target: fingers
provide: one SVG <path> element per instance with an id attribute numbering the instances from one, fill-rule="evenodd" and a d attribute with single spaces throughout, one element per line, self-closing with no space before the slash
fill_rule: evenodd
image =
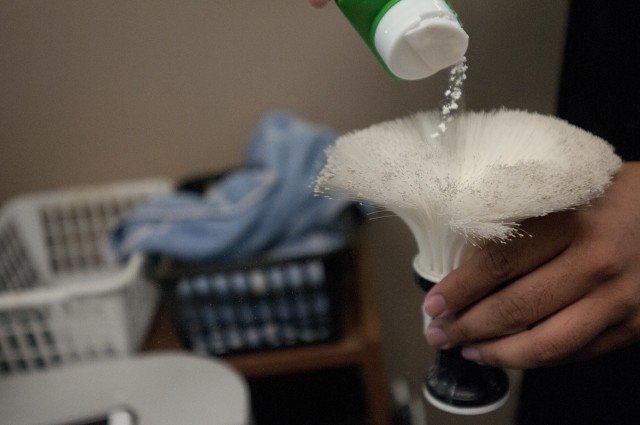
<path id="1" fill-rule="evenodd" d="M 527 222 L 525 229 L 535 237 L 517 240 L 503 246 L 490 244 L 435 286 L 426 297 L 425 306 L 434 319 L 425 332 L 429 342 L 440 347 L 463 346 L 463 353 L 468 359 L 495 366 L 526 368 L 557 364 L 572 360 L 589 358 L 630 344 L 640 339 L 640 250 L 636 242 L 640 236 L 640 209 L 627 207 L 629 203 L 640 206 L 637 187 L 640 181 L 640 165 L 619 174 L 613 187 L 602 197 L 594 201 L 590 207 Z"/>
<path id="2" fill-rule="evenodd" d="M 517 238 L 506 244 L 495 243 L 487 245 L 459 267 L 448 275 L 429 292 L 425 299 L 425 308 L 431 317 L 441 317 L 460 311 L 488 294 L 507 281 L 527 273 L 556 256 L 570 244 L 573 232 L 572 228 L 571 211 L 530 220 L 523 225 L 523 231 L 533 237 Z M 555 226 L 560 226 L 560 233 Z"/>
<path id="3" fill-rule="evenodd" d="M 540 323 L 532 329 L 501 338 L 467 346 L 463 348 L 462 353 L 465 358 L 482 364 L 510 368 L 525 369 L 559 364 L 575 357 L 577 352 L 584 356 L 604 349 L 603 345 L 595 342 L 601 334 L 607 330 L 612 322 L 618 322 L 628 313 L 621 310 L 613 303 L 602 302 L 599 295 L 593 295 L 582 299 L 574 303 Z M 606 321 L 600 320 L 607 317 Z"/>
<path id="4" fill-rule="evenodd" d="M 486 297 L 468 309 L 457 314 L 436 318 L 431 323 L 426 332 L 427 340 L 433 345 L 445 348 L 480 340 L 502 336 L 520 331 L 583 297 L 592 287 L 590 270 L 586 269 L 575 270 L 571 265 L 574 261 L 575 251 L 569 251 L 547 263 L 508 286 Z"/>
<path id="5" fill-rule="evenodd" d="M 627 320 L 620 324 L 615 325 L 606 330 L 572 357 L 572 360 L 587 360 L 611 351 L 621 349 L 630 345 L 636 341 L 640 340 L 640 314 L 636 314 L 631 319 Z"/>
<path id="6" fill-rule="evenodd" d="M 324 6 L 331 1 L 329 0 L 309 0 L 310 4 L 315 7 L 319 8 Z"/>
<path id="7" fill-rule="evenodd" d="M 621 269 L 616 263 L 615 256 L 606 253 L 611 251 L 607 245 L 585 247 L 583 243 L 574 243 L 559 255 L 500 290 L 493 293 L 466 309 L 455 314 L 435 318 L 426 330 L 426 336 L 429 343 L 444 348 L 471 343 L 475 341 L 495 338 L 519 332 L 585 297 L 605 291 L 601 296 L 602 302 L 617 305 L 628 314 L 630 310 L 640 303 L 640 288 L 636 289 L 635 281 L 630 281 L 623 285 L 620 277 Z M 601 319 L 611 325 L 607 316 Z"/>

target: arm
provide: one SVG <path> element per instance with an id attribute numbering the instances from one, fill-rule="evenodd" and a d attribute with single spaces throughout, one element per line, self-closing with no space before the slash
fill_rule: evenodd
<path id="1" fill-rule="evenodd" d="M 522 228 L 533 237 L 518 238 L 506 244 L 490 244 L 446 277 L 426 295 L 425 309 L 434 318 L 426 333 L 427 341 L 439 347 L 464 346 L 463 356 L 483 364 L 514 368 L 526 368 L 553 365 L 569 361 L 589 358 L 623 347 L 640 340 L 640 162 L 624 164 L 607 192 L 590 206 L 526 221 Z"/>

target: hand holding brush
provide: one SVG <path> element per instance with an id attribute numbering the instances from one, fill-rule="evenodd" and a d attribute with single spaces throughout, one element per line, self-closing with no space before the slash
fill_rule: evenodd
<path id="1" fill-rule="evenodd" d="M 500 258 L 493 255 L 496 246 L 504 245 L 508 250 L 519 236 L 527 240 L 536 236 L 521 223 L 530 218 L 546 216 L 554 212 L 581 208 L 604 193 L 622 162 L 604 140 L 556 118 L 518 111 L 501 110 L 488 113 L 463 113 L 451 122 L 446 132 L 432 137 L 440 122 L 438 113 L 424 113 L 380 124 L 342 136 L 327 152 L 327 163 L 317 182 L 316 190 L 328 194 L 337 193 L 365 202 L 371 202 L 394 213 L 406 223 L 414 235 L 418 249 L 413 265 L 418 283 L 430 292 L 426 302 L 427 309 L 436 319 L 427 329 L 427 338 L 442 348 L 425 381 L 425 395 L 431 403 L 446 411 L 464 414 L 484 413 L 503 405 L 507 395 L 506 375 L 497 369 L 483 367 L 462 358 L 460 349 L 450 349 L 469 341 L 463 327 L 456 327 L 465 316 L 464 307 L 495 290 L 490 283 L 497 277 L 481 263 Z M 482 361 L 482 346 L 464 348 L 467 358 Z M 475 325 L 477 330 L 484 331 L 492 328 L 483 323 Z M 471 266 L 464 268 L 466 261 L 472 261 Z M 480 284 L 468 283 L 475 278 Z"/>
<path id="2" fill-rule="evenodd" d="M 532 368 L 591 358 L 623 347 L 640 340 L 640 192 L 640 163 L 625 163 L 607 192 L 589 206 L 523 222 L 522 230 L 533 237 L 515 239 L 507 244 L 489 244 L 442 280 L 426 297 L 426 308 L 434 318 L 427 332 L 428 341 L 437 346 L 464 346 L 462 353 L 468 359 L 488 365 L 512 368 Z"/>

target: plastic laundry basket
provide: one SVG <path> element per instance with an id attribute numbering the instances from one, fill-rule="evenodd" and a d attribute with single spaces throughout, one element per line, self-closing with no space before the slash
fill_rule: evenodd
<path id="1" fill-rule="evenodd" d="M 170 192 L 173 186 L 165 179 L 142 180 L 59 190 L 20 196 L 9 201 L 0 211 L 0 376 L 45 369 L 67 363 L 120 355 L 134 351 L 140 344 L 155 310 L 158 298 L 154 285 L 143 276 L 143 256 L 133 256 L 124 264 L 118 263 L 109 249 L 107 237 L 110 230 L 129 209 L 150 197 Z"/>

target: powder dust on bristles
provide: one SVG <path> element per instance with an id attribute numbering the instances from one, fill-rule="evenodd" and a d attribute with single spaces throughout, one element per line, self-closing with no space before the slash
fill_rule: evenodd
<path id="1" fill-rule="evenodd" d="M 436 138 L 428 137 L 436 131 L 440 121 L 439 112 L 423 112 L 404 118 L 386 122 L 341 136 L 327 152 L 327 163 L 316 183 L 316 191 L 327 194 L 337 193 L 358 200 L 371 202 L 394 212 L 407 222 L 414 232 L 424 232 L 433 237 L 447 229 L 471 241 L 505 241 L 518 234 L 517 224 L 524 219 L 583 205 L 604 192 L 621 163 L 610 145 L 600 138 L 554 117 L 513 110 L 460 114 L 449 123 L 447 131 Z"/>

